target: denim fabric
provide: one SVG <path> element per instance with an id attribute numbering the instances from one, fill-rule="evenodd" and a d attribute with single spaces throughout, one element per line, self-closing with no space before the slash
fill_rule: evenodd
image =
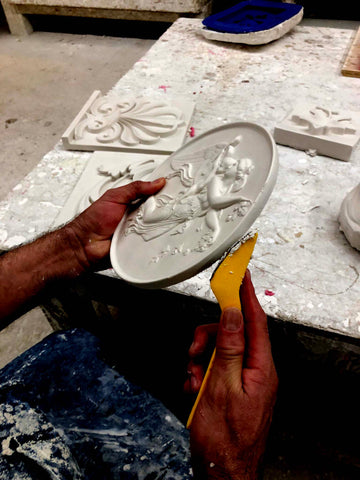
<path id="1" fill-rule="evenodd" d="M 58 333 L 54 333 L 6 366 L 0 373 L 0 480 L 82 479 L 87 480 L 129 479 L 150 480 L 164 479 L 185 480 L 192 477 L 191 473 L 188 432 L 172 413 L 145 391 L 129 382 L 106 364 L 102 358 L 99 340 L 84 330 L 76 329 Z"/>

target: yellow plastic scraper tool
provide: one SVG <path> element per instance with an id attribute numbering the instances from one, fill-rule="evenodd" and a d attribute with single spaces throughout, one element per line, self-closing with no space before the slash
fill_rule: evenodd
<path id="1" fill-rule="evenodd" d="M 239 247 L 234 247 L 227 253 L 225 257 L 216 268 L 211 279 L 210 284 L 212 290 L 217 299 L 222 311 L 227 308 L 234 307 L 241 309 L 239 290 L 241 285 L 249 262 L 253 252 L 258 235 L 257 233 L 252 236 L 247 236 L 245 240 L 241 243 Z M 207 371 L 205 375 L 200 389 L 195 402 L 188 419 L 187 428 L 190 428 L 196 409 L 206 385 L 207 380 L 211 371 L 215 356 L 216 350 L 214 350 Z"/>

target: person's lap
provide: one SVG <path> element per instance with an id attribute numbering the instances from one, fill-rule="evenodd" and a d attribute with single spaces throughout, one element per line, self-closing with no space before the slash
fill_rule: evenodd
<path id="1" fill-rule="evenodd" d="M 0 373 L 0 439 L 2 450 L 0 458 L 0 479 L 26 480 L 31 479 L 94 479 L 98 480 L 119 479 L 185 479 L 191 477 L 189 442 L 188 432 L 170 411 L 145 391 L 129 382 L 106 364 L 102 359 L 99 340 L 84 330 L 75 329 L 65 332 L 53 334 L 6 366 Z"/>

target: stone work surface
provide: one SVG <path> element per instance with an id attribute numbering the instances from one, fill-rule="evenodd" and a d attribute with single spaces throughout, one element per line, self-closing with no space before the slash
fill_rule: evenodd
<path id="1" fill-rule="evenodd" d="M 276 42 L 258 47 L 212 43 L 200 36 L 201 20 L 180 18 L 111 90 L 120 95 L 141 95 L 172 100 L 180 96 L 196 102 L 191 134 L 197 135 L 223 124 L 238 121 L 256 122 L 272 131 L 277 123 L 288 115 L 300 98 L 329 109 L 360 111 L 360 94 L 357 79 L 342 76 L 340 71 L 346 47 L 351 43 L 352 31 L 333 28 L 298 26 Z M 250 267 L 258 296 L 267 314 L 279 319 L 360 339 L 360 283 L 359 279 L 360 263 L 359 253 L 351 247 L 339 229 L 338 216 L 342 200 L 348 192 L 358 184 L 360 175 L 360 149 L 356 147 L 348 163 L 278 145 L 280 167 L 277 183 L 268 203 L 255 225 L 259 236 Z M 64 152 L 62 145 L 57 145 L 8 197 L 7 201 L 0 204 L 0 247 L 7 248 L 31 239 L 51 226 L 81 174 L 89 158 L 87 153 Z M 173 291 L 213 301 L 209 284 L 212 268 L 175 287 Z"/>

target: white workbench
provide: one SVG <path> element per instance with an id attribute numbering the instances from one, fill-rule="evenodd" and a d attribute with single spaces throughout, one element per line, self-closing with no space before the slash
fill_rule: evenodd
<path id="1" fill-rule="evenodd" d="M 199 32 L 201 20 L 181 18 L 175 22 L 146 55 L 115 85 L 113 90 L 120 94 L 165 96 L 170 99 L 180 96 L 196 102 L 196 109 L 191 123 L 196 135 L 219 125 L 240 120 L 254 121 L 273 131 L 275 125 L 285 117 L 300 99 L 330 109 L 360 111 L 360 79 L 341 76 L 341 67 L 355 31 L 299 25 L 283 38 L 271 44 L 255 47 L 216 43 L 205 40 Z M 278 319 L 360 339 L 360 253 L 350 247 L 339 229 L 337 218 L 341 202 L 348 191 L 360 182 L 360 148 L 356 148 L 349 163 L 322 156 L 309 156 L 304 152 L 278 145 L 280 169 L 276 187 L 267 205 L 255 225 L 260 234 L 250 266 L 257 294 L 266 313 Z M 32 239 L 50 228 L 80 176 L 91 154 L 64 151 L 59 144 L 43 158 L 37 167 L 9 195 L 0 205 L 0 248 L 6 249 Z M 170 289 L 176 292 L 214 301 L 209 286 L 211 269 Z M 110 270 L 105 275 L 114 275 Z"/>

